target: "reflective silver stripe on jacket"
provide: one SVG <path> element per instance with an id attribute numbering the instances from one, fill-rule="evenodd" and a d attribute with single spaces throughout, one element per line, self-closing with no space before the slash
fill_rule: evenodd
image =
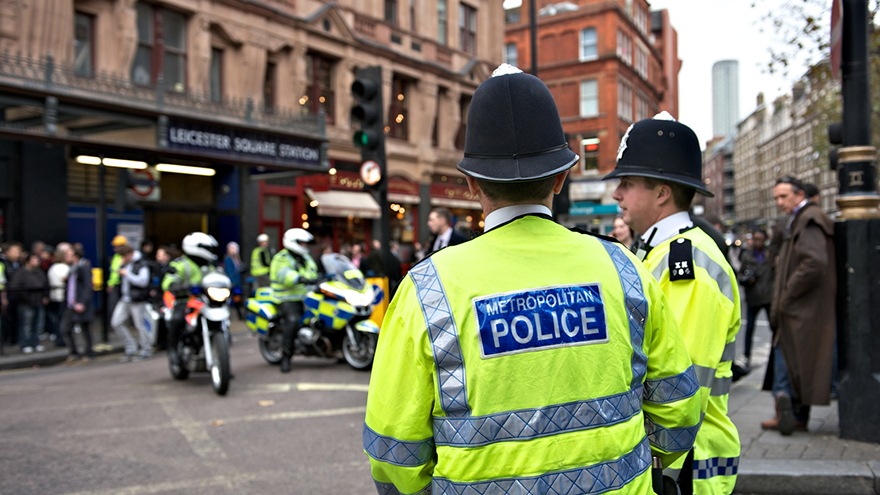
<path id="1" fill-rule="evenodd" d="M 734 302 L 732 281 L 727 273 L 721 265 L 716 262 L 707 254 L 696 247 L 692 247 L 694 265 L 705 269 L 713 280 L 715 280 L 722 294 L 730 300 Z M 664 272 L 669 267 L 668 253 L 663 257 L 655 268 L 652 273 L 655 279 L 660 280 Z"/>
<path id="2" fill-rule="evenodd" d="M 710 393 L 710 396 L 721 396 L 728 395 L 730 391 L 732 383 L 732 377 L 726 377 L 722 378 L 717 378 L 712 385 Z"/>
<path id="3" fill-rule="evenodd" d="M 378 434 L 365 424 L 362 434 L 364 449 L 370 457 L 393 465 L 407 467 L 415 467 L 425 464 L 432 459 L 435 453 L 434 439 L 430 438 L 420 441 L 404 441 L 388 436 Z"/>
<path id="4" fill-rule="evenodd" d="M 695 395 L 699 390 L 698 374 L 695 373 L 696 366 L 691 366 L 682 373 L 672 376 L 659 379 L 650 379 L 645 381 L 645 393 L 644 400 L 651 403 L 660 404 L 678 401 Z"/>
<path id="5" fill-rule="evenodd" d="M 648 312 L 648 304 L 644 294 L 640 277 L 632 261 L 623 253 L 622 248 L 608 241 L 600 240 L 611 258 L 617 271 L 625 296 L 633 354 L 631 362 L 633 375 L 631 384 L 631 388 L 635 388 L 643 382 L 647 368 L 647 356 L 643 349 L 644 337 L 644 327 Z"/>
<path id="6" fill-rule="evenodd" d="M 646 415 L 645 427 L 650 443 L 656 447 L 669 452 L 683 452 L 688 451 L 693 448 L 696 436 L 702 424 L 702 420 L 697 425 L 689 427 L 669 428 L 664 427 L 655 423 L 652 418 Z"/>
<path id="7" fill-rule="evenodd" d="M 736 343 L 737 342 L 733 341 L 726 344 L 720 361 L 723 362 L 727 361 L 731 361 L 735 358 L 736 348 Z"/>
<path id="8" fill-rule="evenodd" d="M 646 437 L 630 452 L 617 459 L 579 468 L 546 473 L 538 476 L 509 478 L 468 483 L 456 483 L 444 478 L 433 478 L 431 495 L 453 495 L 470 494 L 493 495 L 557 495 L 598 494 L 624 487 L 650 468 L 652 459 L 649 444 Z"/>
<path id="9" fill-rule="evenodd" d="M 410 495 L 408 494 L 403 494 L 391 483 L 385 483 L 374 480 L 375 485 L 379 495 Z M 411 495 L 431 495 L 431 484 L 427 485 L 427 486 Z"/>
<path id="10" fill-rule="evenodd" d="M 438 372 L 439 394 L 443 411 L 450 417 L 460 417 L 469 416 L 471 410 L 467 400 L 466 380 L 465 371 L 456 325 L 449 302 L 432 260 L 429 258 L 408 272 L 417 290 L 417 294 L 432 344 L 432 349 L 436 368 Z"/>
<path id="11" fill-rule="evenodd" d="M 711 388 L 713 385 L 716 373 L 716 369 L 697 365 L 694 365 L 696 376 L 701 387 L 706 387 Z"/>
<path id="12" fill-rule="evenodd" d="M 462 418 L 451 418 L 437 417 L 433 419 L 434 438 L 438 446 L 472 447 L 485 445 L 501 441 L 524 440 L 618 424 L 628 420 L 639 413 L 641 409 L 640 399 L 643 390 L 641 386 L 635 389 L 619 394 L 587 400 L 523 410 Z"/>

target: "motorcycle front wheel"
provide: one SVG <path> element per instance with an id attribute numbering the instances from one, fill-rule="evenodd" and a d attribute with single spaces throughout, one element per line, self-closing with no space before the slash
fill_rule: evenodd
<path id="1" fill-rule="evenodd" d="M 354 330 L 353 334 L 358 341 L 353 343 L 347 334 L 344 338 L 342 345 L 342 349 L 345 360 L 353 369 L 366 371 L 371 368 L 375 354 L 378 335 Z"/>
<path id="2" fill-rule="evenodd" d="M 180 363 L 180 351 L 184 345 L 178 343 L 178 349 L 175 354 L 171 349 L 168 350 L 169 370 L 173 378 L 177 380 L 183 380 L 188 379 L 189 371 L 185 366 Z"/>
<path id="3" fill-rule="evenodd" d="M 219 395 L 225 395 L 228 389 L 230 378 L 230 369 L 228 343 L 226 339 L 222 333 L 214 333 L 211 338 L 212 366 L 210 372 L 214 391 Z"/>
<path id="4" fill-rule="evenodd" d="M 283 335 L 279 330 L 271 333 L 267 338 L 259 338 L 258 345 L 261 356 L 270 364 L 276 365 L 281 362 L 283 355 Z"/>

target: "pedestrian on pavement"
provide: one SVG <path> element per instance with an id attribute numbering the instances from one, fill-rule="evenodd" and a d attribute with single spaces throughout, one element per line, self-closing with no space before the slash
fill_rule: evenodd
<path id="1" fill-rule="evenodd" d="M 114 330 L 124 345 L 124 356 L 120 357 L 120 362 L 135 362 L 152 357 L 152 336 L 147 329 L 145 322 L 146 308 L 149 298 L 150 271 L 147 260 L 143 259 L 141 253 L 126 244 L 116 252 L 122 256 L 122 264 L 118 271 L 120 278 L 120 298 L 112 314 L 111 325 Z M 139 340 L 135 339 L 128 330 L 126 323 L 130 318 L 139 334 Z M 138 340 L 141 344 L 138 351 Z"/>
<path id="2" fill-rule="evenodd" d="M 244 268 L 242 261 L 239 254 L 239 245 L 235 242 L 229 242 L 226 247 L 226 255 L 224 261 L 224 271 L 229 278 L 232 286 L 232 295 L 230 298 L 230 303 L 235 309 L 240 321 L 244 319 L 242 300 L 242 286 L 241 273 Z"/>
<path id="3" fill-rule="evenodd" d="M 636 234 L 634 230 L 626 224 L 622 215 L 618 214 L 613 221 L 613 228 L 610 235 L 623 245 L 629 249 L 632 247 Z"/>
<path id="4" fill-rule="evenodd" d="M 355 266 L 362 271 L 365 271 L 367 263 L 363 262 L 363 246 L 359 243 L 354 243 L 351 247 L 351 257 L 350 259 Z"/>
<path id="5" fill-rule="evenodd" d="M 127 239 L 121 235 L 116 235 L 111 242 L 114 253 L 111 259 L 109 273 L 106 290 L 108 294 L 107 303 L 107 314 L 112 316 L 116 304 L 120 297 L 120 281 L 119 270 L 122 265 L 122 256 L 118 253 L 123 246 L 128 246 Z"/>
<path id="6" fill-rule="evenodd" d="M 50 290 L 49 293 L 49 302 L 46 308 L 47 326 L 51 334 L 55 336 L 55 347 L 66 347 L 66 343 L 64 339 L 62 327 L 62 319 L 65 307 L 65 293 L 67 278 L 70 272 L 70 266 L 66 261 L 66 250 L 56 249 L 53 258 L 54 262 L 49 269 L 47 275 Z"/>
<path id="7" fill-rule="evenodd" d="M 85 258 L 82 248 L 74 246 L 71 250 L 66 252 L 66 261 L 71 267 L 67 281 L 65 298 L 66 304 L 66 310 L 63 318 L 64 332 L 68 340 L 70 351 L 67 361 L 72 362 L 78 360 L 82 355 L 82 361 L 88 362 L 94 358 L 90 325 L 93 318 L 92 300 L 93 292 L 91 265 L 89 260 Z M 78 352 L 75 336 L 77 332 L 84 338 L 85 344 L 82 354 Z M 79 327 L 79 332 L 75 329 Z"/>
<path id="8" fill-rule="evenodd" d="M 29 354 L 35 351 L 40 352 L 45 350 L 43 346 L 39 344 L 39 337 L 37 325 L 37 319 L 40 308 L 48 304 L 48 281 L 46 275 L 40 267 L 42 258 L 36 253 L 30 253 L 23 268 L 15 271 L 9 284 L 9 290 L 15 293 L 17 298 L 19 327 L 18 342 L 22 353 Z"/>
<path id="9" fill-rule="evenodd" d="M 318 270 L 317 265 L 310 255 L 306 244 L 311 242 L 315 239 L 309 232 L 300 228 L 294 228 L 286 231 L 282 239 L 283 249 L 273 257 L 270 269 L 271 286 L 275 305 L 281 318 L 283 341 L 283 351 L 280 369 L 282 373 L 290 372 L 290 361 L 293 355 L 295 334 L 297 327 L 303 315 L 303 301 L 308 290 L 308 285 L 314 283 L 318 276 Z"/>
<path id="10" fill-rule="evenodd" d="M 164 305 L 163 296 L 163 292 L 161 288 L 162 281 L 169 268 L 169 262 L 179 256 L 177 252 L 168 246 L 162 245 L 156 249 L 156 258 L 154 263 L 151 268 L 151 274 L 152 278 L 151 287 L 151 304 L 160 311 L 160 316 L 162 315 L 161 309 Z M 165 317 L 160 317 L 156 326 L 157 335 L 155 341 L 155 347 L 158 352 L 167 349 L 168 335 L 168 329 Z"/>
<path id="11" fill-rule="evenodd" d="M 5 280 L 5 290 L 0 289 L 0 328 L 3 332 L 2 339 L 3 344 L 8 345 L 15 345 L 17 342 L 18 328 L 17 305 L 17 299 L 16 294 L 8 290 L 8 286 L 14 274 L 21 267 L 20 260 L 22 249 L 22 244 L 17 242 L 11 242 L 4 244 L 0 250 L 0 265 L 2 265 L 3 277 Z"/>
<path id="12" fill-rule="evenodd" d="M 452 228 L 452 214 L 450 210 L 441 207 L 433 209 L 429 214 L 428 223 L 428 227 L 432 235 L 429 241 L 428 246 L 430 250 L 427 254 L 430 254 L 446 247 L 461 244 L 469 239 L 465 236 Z"/>
<path id="13" fill-rule="evenodd" d="M 645 266 L 658 281 L 677 320 L 699 380 L 702 412 L 705 416 L 695 442 L 694 450 L 664 473 L 678 479 L 682 494 L 730 494 L 734 489 L 740 454 L 740 442 L 736 427 L 728 415 L 728 400 L 732 377 L 731 367 L 735 352 L 735 338 L 740 326 L 741 315 L 739 291 L 734 272 L 713 238 L 693 221 L 688 211 L 696 193 L 713 197 L 702 181 L 702 157 L 698 139 L 692 130 L 664 112 L 654 118 L 640 121 L 632 125 L 621 140 L 616 168 L 603 179 L 620 178 L 620 183 L 611 196 L 618 202 L 627 225 L 640 233 Z"/>
<path id="14" fill-rule="evenodd" d="M 796 429 L 807 430 L 810 405 L 829 405 L 831 388 L 835 334 L 836 271 L 832 221 L 817 204 L 805 197 L 803 185 L 795 178 L 783 177 L 777 181 L 773 191 L 777 206 L 786 217 L 777 265 L 770 321 L 775 330 L 774 349 L 773 391 L 777 408 L 776 420 L 762 423 L 764 429 L 778 429 L 784 435 L 790 434 Z"/>
<path id="15" fill-rule="evenodd" d="M 381 241 L 373 239 L 371 246 L 372 248 L 363 267 L 360 269 L 366 273 L 368 277 L 382 277 L 386 276 Z"/>
<path id="16" fill-rule="evenodd" d="M 751 238 L 747 240 L 748 246 L 742 253 L 742 263 L 739 271 L 738 280 L 745 289 L 747 308 L 747 317 L 744 350 L 745 366 L 749 368 L 751 361 L 751 355 L 755 325 L 760 311 L 764 310 L 769 320 L 773 292 L 774 276 L 773 261 L 769 256 L 766 247 L 767 238 L 765 231 L 758 229 L 754 229 L 751 234 Z"/>
<path id="17" fill-rule="evenodd" d="M 257 247 L 252 251 L 251 256 L 250 275 L 255 278 L 253 290 L 264 287 L 269 287 L 271 283 L 269 274 L 272 257 L 272 254 L 268 247 L 269 243 L 269 235 L 262 233 L 257 236 Z"/>
<path id="18" fill-rule="evenodd" d="M 669 463 L 689 450 L 699 425 L 699 395 L 694 372 L 672 314 L 657 284 L 636 258 L 616 243 L 568 230 L 552 221 L 552 197 L 560 192 L 569 169 L 580 160 L 566 143 L 555 102 L 546 86 L 538 78 L 513 68 L 500 68 L 476 90 L 469 108 L 465 156 L 457 167 L 466 175 L 470 192 L 479 198 L 485 217 L 484 235 L 437 252 L 408 271 L 385 317 L 371 376 L 363 438 L 378 493 L 604 493 L 650 493 L 652 453 Z M 667 433 L 676 431 L 675 442 Z"/>

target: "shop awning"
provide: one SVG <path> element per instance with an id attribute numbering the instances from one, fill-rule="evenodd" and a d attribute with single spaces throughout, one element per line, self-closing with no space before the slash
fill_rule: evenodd
<path id="1" fill-rule="evenodd" d="M 431 205 L 450 208 L 454 208 L 478 210 L 478 211 L 482 209 L 481 204 L 477 201 L 466 200 L 462 199 L 443 198 L 431 197 Z"/>
<path id="2" fill-rule="evenodd" d="M 310 199 L 317 202 L 317 212 L 319 216 L 368 218 L 373 219 L 381 218 L 381 211 L 379 206 L 370 193 L 365 192 L 333 190 L 318 192 L 308 188 L 304 190 Z"/>
<path id="3" fill-rule="evenodd" d="M 418 195 L 406 194 L 402 193 L 388 192 L 387 197 L 389 202 L 395 203 L 408 204 L 420 204 L 420 198 Z"/>

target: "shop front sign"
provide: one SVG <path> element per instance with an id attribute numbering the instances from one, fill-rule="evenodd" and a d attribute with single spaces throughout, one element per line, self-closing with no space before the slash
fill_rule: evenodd
<path id="1" fill-rule="evenodd" d="M 169 149 L 213 155 L 220 155 L 237 157 L 250 161 L 259 161 L 268 162 L 274 165 L 295 167 L 320 165 L 320 143 L 304 141 L 279 136 L 181 121 L 170 120 L 167 129 L 167 141 Z"/>

